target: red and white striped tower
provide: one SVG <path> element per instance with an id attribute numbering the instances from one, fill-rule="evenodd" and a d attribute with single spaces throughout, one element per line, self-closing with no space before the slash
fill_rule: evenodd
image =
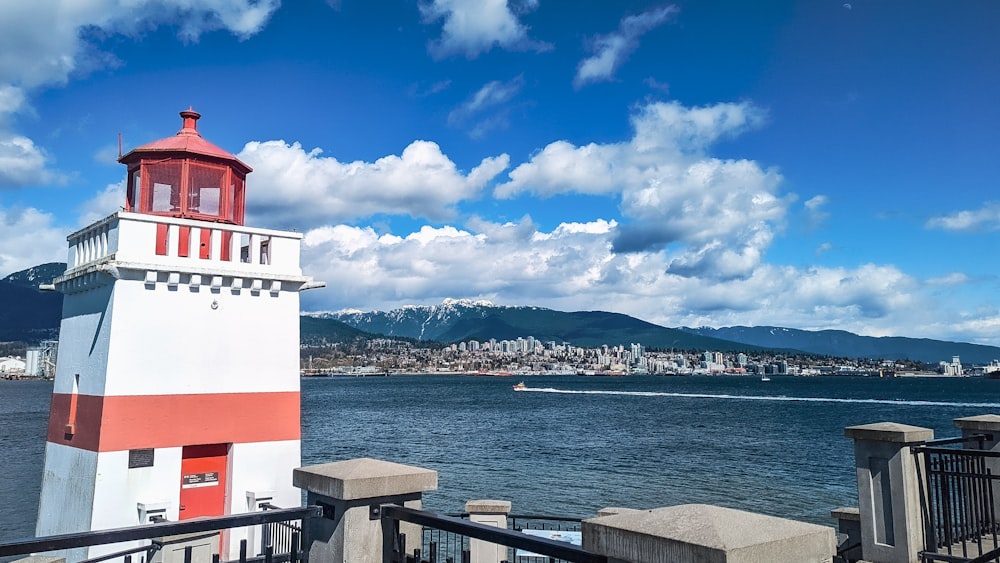
<path id="1" fill-rule="evenodd" d="M 37 536 L 142 524 L 156 514 L 171 520 L 256 511 L 263 497 L 283 508 L 300 505 L 300 492 L 292 486 L 292 470 L 300 465 L 299 326 L 299 291 L 316 285 L 299 267 L 300 234 L 244 226 L 246 163 L 202 138 L 196 128 L 199 113 L 182 111 L 183 127 L 176 135 L 136 148 L 119 159 L 128 167 L 127 199 L 123 210 L 70 235 L 67 270 L 54 284 L 65 295 L 37 527 Z M 223 558 L 248 532 L 234 531 L 222 544 Z M 69 552 L 71 562 L 108 552 L 93 548 Z"/>

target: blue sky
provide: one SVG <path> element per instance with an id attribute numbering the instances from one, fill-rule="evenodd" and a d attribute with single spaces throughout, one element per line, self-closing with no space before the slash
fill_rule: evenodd
<path id="1" fill-rule="evenodd" d="M 1000 344 L 996 239 L 1000 230 L 998 134 L 1000 127 L 1000 3 L 993 1 L 685 1 L 381 0 L 45 0 L 0 3 L 0 276 L 38 263 L 64 259 L 66 233 L 115 211 L 123 200 L 124 168 L 115 162 L 119 131 L 126 149 L 171 135 L 181 127 L 177 112 L 191 106 L 202 114 L 199 131 L 255 168 L 248 181 L 248 225 L 303 231 L 303 268 L 329 286 L 303 294 L 304 310 L 384 309 L 462 297 L 567 310 L 612 310 L 668 326 L 776 325 Z"/>

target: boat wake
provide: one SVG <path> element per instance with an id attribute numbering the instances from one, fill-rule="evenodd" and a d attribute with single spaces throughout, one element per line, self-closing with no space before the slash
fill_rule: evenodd
<path id="1" fill-rule="evenodd" d="M 552 388 L 525 388 L 520 391 L 531 392 L 566 394 L 654 397 L 755 401 L 829 403 L 872 404 L 878 404 L 902 406 L 931 406 L 956 407 L 1000 408 L 1000 403 L 976 402 L 960 402 L 880 399 L 809 397 L 745 395 L 694 393 L 649 392 L 635 391 L 571 390 Z"/>

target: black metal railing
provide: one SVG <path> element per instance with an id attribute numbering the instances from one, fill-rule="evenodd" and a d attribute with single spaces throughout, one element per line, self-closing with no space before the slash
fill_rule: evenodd
<path id="1" fill-rule="evenodd" d="M 511 529 L 520 532 L 562 541 L 569 541 L 575 534 L 575 539 L 582 540 L 581 533 L 581 519 L 576 518 L 536 515 L 521 515 L 511 514 L 509 517 Z M 512 563 L 558 563 L 562 560 L 537 556 L 537 554 L 511 548 L 508 551 L 508 561 Z"/>
<path id="2" fill-rule="evenodd" d="M 112 545 L 121 543 L 148 540 L 149 544 L 125 549 L 91 559 L 84 563 L 96 563 L 110 559 L 122 558 L 126 563 L 130 563 L 135 555 L 137 561 L 150 561 L 154 554 L 171 545 L 196 539 L 217 536 L 219 531 L 250 526 L 266 526 L 283 522 L 300 521 L 322 515 L 322 509 L 316 505 L 301 508 L 269 510 L 236 515 L 175 522 L 165 522 L 139 526 L 65 534 L 0 543 L 0 557 L 17 556 L 96 546 Z M 273 545 L 265 544 L 261 555 L 256 557 L 248 557 L 246 540 L 241 541 L 239 561 L 246 562 L 261 561 L 265 563 L 295 562 L 304 560 L 305 554 L 302 547 L 305 543 L 300 532 L 292 532 L 286 551 L 277 551 Z M 193 551 L 187 547 L 184 556 L 186 562 L 190 563 Z M 219 562 L 219 556 L 215 553 L 212 561 Z M 175 539 L 164 539 L 183 535 L 187 537 Z"/>
<path id="3" fill-rule="evenodd" d="M 262 535 L 261 546 L 262 554 L 267 545 L 271 547 L 275 553 L 289 553 L 295 550 L 295 544 L 301 536 L 303 527 L 301 520 L 283 520 L 260 525 Z M 281 510 L 281 508 L 269 503 L 263 503 L 259 507 L 265 511 Z"/>
<path id="4" fill-rule="evenodd" d="M 423 526 L 421 532 L 421 537 L 419 545 L 413 546 L 411 552 L 415 561 L 424 561 L 436 563 L 467 563 L 471 557 L 471 544 L 468 536 L 432 527 Z"/>
<path id="5" fill-rule="evenodd" d="M 525 515 L 509 514 L 510 528 L 518 531 L 529 530 L 581 531 L 581 518 L 562 517 L 538 515 Z"/>
<path id="6" fill-rule="evenodd" d="M 917 465 L 921 475 L 921 505 L 924 521 L 925 549 L 919 553 L 923 562 L 971 563 L 1000 562 L 1000 529 L 998 525 L 995 483 L 1000 477 L 1000 453 L 983 449 L 985 439 L 993 439 L 987 435 L 974 436 L 930 441 L 912 448 L 913 453 L 923 462 Z M 967 449 L 954 446 L 977 443 L 979 449 Z"/>
<path id="7" fill-rule="evenodd" d="M 455 563 L 465 561 L 471 549 L 469 537 L 458 533 L 454 533 L 431 527 L 422 527 L 420 546 L 411 546 L 414 553 L 419 552 L 424 560 L 436 562 Z M 525 515 L 509 514 L 507 517 L 509 529 L 524 533 L 552 537 L 568 531 L 579 538 L 581 527 L 581 518 L 535 515 Z M 515 563 L 537 563 L 541 561 L 548 563 L 557 563 L 562 560 L 550 558 L 538 558 L 508 546 L 506 557 L 500 560 Z M 469 513 L 453 513 L 446 516 L 465 519 L 469 518 Z M 543 531 L 550 532 L 547 534 L 539 534 Z"/>
<path id="8" fill-rule="evenodd" d="M 381 505 L 380 511 L 386 542 L 386 560 L 395 563 L 463 563 L 469 560 L 471 540 L 480 540 L 490 543 L 505 546 L 510 550 L 523 550 L 534 554 L 546 561 L 565 561 L 571 563 L 607 563 L 607 557 L 586 551 L 581 547 L 567 542 L 529 535 L 519 531 L 470 522 L 454 516 L 445 516 L 395 505 Z M 432 543 L 425 540 L 426 532 L 419 547 L 408 549 L 406 536 L 400 533 L 399 522 L 407 522 L 452 535 L 448 536 L 430 536 L 439 538 L 448 537 L 444 543 L 439 540 Z M 507 559 L 514 562 L 514 555 Z M 532 556 L 531 561 L 539 560 Z"/>

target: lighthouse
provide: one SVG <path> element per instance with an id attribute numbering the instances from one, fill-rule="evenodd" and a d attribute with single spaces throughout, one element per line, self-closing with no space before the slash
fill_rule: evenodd
<path id="1" fill-rule="evenodd" d="M 139 525 L 162 519 L 173 521 L 261 510 L 264 501 L 279 507 L 300 506 L 300 492 L 292 486 L 292 470 L 300 465 L 299 291 L 319 285 L 302 274 L 299 262 L 301 234 L 245 226 L 246 179 L 252 168 L 201 136 L 197 127 L 200 115 L 191 109 L 181 112 L 182 126 L 177 134 L 136 148 L 118 159 L 127 167 L 127 188 L 122 210 L 69 235 L 67 269 L 53 284 L 64 296 L 57 367 L 52 397 L 36 533 L 40 536 Z M 234 529 L 219 544 L 223 559 L 254 532 Z M 127 548 L 120 545 L 73 550 L 68 560 L 76 561 Z"/>

